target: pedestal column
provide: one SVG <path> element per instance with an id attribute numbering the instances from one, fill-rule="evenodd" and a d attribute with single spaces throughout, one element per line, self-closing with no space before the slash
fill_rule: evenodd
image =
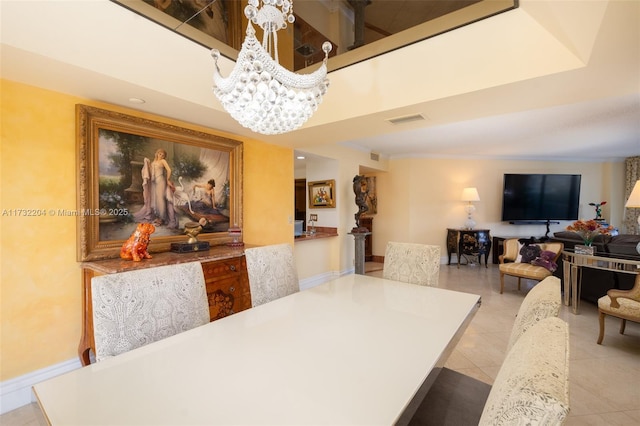
<path id="1" fill-rule="evenodd" d="M 371 232 L 353 232 L 348 233 L 354 236 L 355 250 L 355 274 L 365 275 L 365 242 L 366 236 L 371 235 Z"/>

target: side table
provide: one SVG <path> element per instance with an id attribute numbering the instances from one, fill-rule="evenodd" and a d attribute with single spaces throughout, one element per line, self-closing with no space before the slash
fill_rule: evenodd
<path id="1" fill-rule="evenodd" d="M 482 257 L 484 254 L 485 267 L 487 267 L 489 253 L 492 245 L 489 229 L 459 229 L 447 228 L 447 242 L 448 264 L 451 265 L 451 255 L 455 252 L 457 259 L 457 266 L 459 267 L 463 256 L 468 264 L 474 264 L 468 257 L 477 257 L 479 265 L 482 263 Z"/>
<path id="2" fill-rule="evenodd" d="M 604 270 L 620 273 L 636 274 L 640 273 L 640 261 L 636 260 L 617 258 L 608 254 L 594 255 L 580 254 L 567 250 L 562 251 L 563 263 L 563 270 L 564 276 L 562 281 L 564 297 L 564 304 L 567 306 L 572 305 L 572 310 L 573 314 L 578 314 L 579 308 L 581 288 L 582 268 L 588 268 Z"/>

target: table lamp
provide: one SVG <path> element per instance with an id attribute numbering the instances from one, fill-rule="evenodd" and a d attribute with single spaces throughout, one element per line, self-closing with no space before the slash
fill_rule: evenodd
<path id="1" fill-rule="evenodd" d="M 640 179 L 635 184 L 627 201 L 625 205 L 626 208 L 640 208 Z M 640 242 L 636 248 L 636 249 L 640 255 Z M 640 229 L 640 216 L 638 216 L 638 225 Z"/>
<path id="2" fill-rule="evenodd" d="M 465 223 L 465 229 L 471 230 L 475 227 L 476 223 L 472 218 L 472 214 L 476 209 L 472 202 L 476 201 L 480 201 L 479 195 L 476 187 L 470 187 L 468 188 L 464 188 L 462 193 L 461 200 L 467 202 L 465 209 L 468 215 L 467 221 Z"/>

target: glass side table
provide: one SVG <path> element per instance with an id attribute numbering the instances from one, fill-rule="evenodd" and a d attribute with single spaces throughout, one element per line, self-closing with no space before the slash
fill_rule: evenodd
<path id="1" fill-rule="evenodd" d="M 567 306 L 572 306 L 572 311 L 575 315 L 579 313 L 579 309 L 581 288 L 582 268 L 590 268 L 623 273 L 634 274 L 640 273 L 640 260 L 625 259 L 623 256 L 616 255 L 612 255 L 605 253 L 593 255 L 584 254 L 571 250 L 563 250 L 562 257 L 564 271 L 563 282 L 564 304 Z"/>

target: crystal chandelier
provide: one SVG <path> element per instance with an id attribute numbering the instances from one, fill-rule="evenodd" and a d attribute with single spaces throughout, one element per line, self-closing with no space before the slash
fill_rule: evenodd
<path id="1" fill-rule="evenodd" d="M 214 83 L 213 91 L 227 112 L 244 127 L 265 135 L 285 133 L 299 128 L 310 118 L 320 104 L 329 84 L 326 65 L 328 55 L 332 48 L 331 43 L 327 41 L 321 46 L 326 55 L 320 68 L 311 74 L 301 75 L 285 69 L 279 64 L 277 46 L 277 31 L 286 27 L 295 21 L 291 0 L 249 0 L 244 12 L 249 21 L 245 38 L 235 66 L 228 78 L 222 78 L 217 62 L 221 53 L 214 48 L 211 53 L 216 63 L 213 79 Z M 256 38 L 253 24 L 257 24 L 264 32 L 262 44 Z"/>

